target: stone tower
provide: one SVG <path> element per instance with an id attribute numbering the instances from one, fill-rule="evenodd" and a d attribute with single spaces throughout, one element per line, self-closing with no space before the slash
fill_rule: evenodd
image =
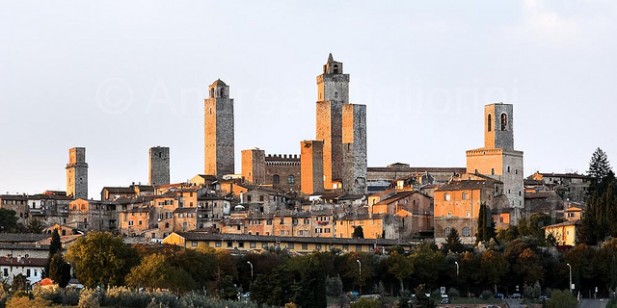
<path id="1" fill-rule="evenodd" d="M 510 150 L 514 149 L 513 124 L 513 105 L 500 103 L 496 104 L 490 104 L 485 106 L 485 148 L 500 148 Z"/>
<path id="2" fill-rule="evenodd" d="M 205 101 L 205 175 L 212 175 L 221 176 L 234 173 L 234 112 L 233 105 L 234 101 L 229 96 L 229 86 L 219 79 L 209 86 L 209 96 Z"/>
<path id="3" fill-rule="evenodd" d="M 484 125 L 485 147 L 466 151 L 467 161 L 467 173 L 477 173 L 488 176 L 503 182 L 503 189 L 512 210 L 510 219 L 512 224 L 517 224 L 521 215 L 521 211 L 524 206 L 524 167 L 523 152 L 514 150 L 513 109 L 513 104 L 494 103 L 485 106 Z"/>
<path id="4" fill-rule="evenodd" d="M 349 99 L 349 83 L 350 79 L 349 74 L 343 74 L 343 63 L 334 61 L 332 54 L 329 54 L 327 62 L 323 67 L 323 73 L 317 77 L 318 95 L 316 118 L 316 140 L 323 140 L 323 154 L 324 184 L 327 189 L 338 188 L 333 183 L 342 182 L 343 157 L 342 148 L 342 108 L 343 104 L 347 104 Z"/>
<path id="5" fill-rule="evenodd" d="M 323 193 L 324 188 L 323 177 L 323 141 L 305 140 L 301 142 L 301 192 L 309 195 Z"/>
<path id="6" fill-rule="evenodd" d="M 170 154 L 169 147 L 151 147 L 149 150 L 149 181 L 150 185 L 157 186 L 170 184 Z"/>
<path id="7" fill-rule="evenodd" d="M 242 158 L 242 176 L 248 181 L 253 184 L 258 185 L 262 185 L 266 183 L 266 170 L 265 155 L 265 151 L 257 148 L 253 149 L 244 150 L 241 152 Z"/>
<path id="8" fill-rule="evenodd" d="M 366 118 L 366 105 L 347 104 L 343 106 L 343 131 L 342 135 L 343 151 L 343 188 L 350 193 L 355 194 L 362 194 L 366 193 L 367 187 L 366 178 L 367 180 L 367 153 Z"/>
<path id="9" fill-rule="evenodd" d="M 323 179 L 325 189 L 339 189 L 358 194 L 366 192 L 366 109 L 364 105 L 349 104 L 349 74 L 343 74 L 343 64 L 334 60 L 331 53 L 326 63 L 323 67 L 323 73 L 317 77 L 318 98 L 316 109 L 316 139 L 323 142 Z"/>
<path id="10" fill-rule="evenodd" d="M 67 189 L 67 196 L 77 199 L 79 198 L 84 199 L 88 199 L 88 165 L 85 158 L 86 154 L 86 149 L 83 147 L 77 147 L 69 149 L 69 161 L 66 166 L 67 184 L 66 191 Z"/>

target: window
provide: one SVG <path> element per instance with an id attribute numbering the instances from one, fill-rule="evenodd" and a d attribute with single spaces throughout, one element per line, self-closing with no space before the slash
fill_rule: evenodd
<path id="1" fill-rule="evenodd" d="M 221 247 L 221 242 L 217 242 L 219 241 L 215 242 L 215 247 Z"/>
<path id="2" fill-rule="evenodd" d="M 240 248 L 244 248 L 244 242 L 239 242 L 238 245 Z"/>
<path id="3" fill-rule="evenodd" d="M 451 229 L 450 227 L 446 227 L 444 230 L 444 237 L 448 237 L 449 233 L 450 235 Z"/>
<path id="4" fill-rule="evenodd" d="M 495 169 L 493 168 L 491 168 L 491 175 L 495 175 Z"/>
<path id="5" fill-rule="evenodd" d="M 317 250 L 321 250 L 321 244 L 317 244 L 315 245 L 316 249 Z"/>
<path id="6" fill-rule="evenodd" d="M 490 132 L 492 129 L 492 118 L 491 114 L 488 114 L 487 121 L 487 130 Z"/>
<path id="7" fill-rule="evenodd" d="M 262 243 L 262 248 L 267 249 L 268 248 L 268 244 L 266 243 Z"/>
<path id="8" fill-rule="evenodd" d="M 287 248 L 288 249 L 294 249 L 294 243 L 288 243 Z"/>
<path id="9" fill-rule="evenodd" d="M 507 120 L 508 122 L 507 115 L 504 113 L 502 113 L 501 116 L 501 130 L 503 131 L 507 130 Z"/>
<path id="10" fill-rule="evenodd" d="M 280 183 L 280 179 L 279 175 L 273 175 L 273 183 L 274 185 L 278 185 Z"/>
<path id="11" fill-rule="evenodd" d="M 260 194 L 259 199 L 262 203 L 264 201 L 264 197 L 265 196 L 261 195 Z"/>
<path id="12" fill-rule="evenodd" d="M 227 248 L 231 248 L 233 245 L 232 241 L 227 241 Z"/>
<path id="13" fill-rule="evenodd" d="M 306 243 L 302 243 L 302 250 L 308 250 L 308 244 Z"/>
<path id="14" fill-rule="evenodd" d="M 196 241 L 192 241 L 192 247 L 197 247 L 198 242 Z"/>
<path id="15" fill-rule="evenodd" d="M 463 192 L 462 195 L 462 199 L 464 200 L 468 200 L 469 198 L 469 194 L 467 192 Z"/>
<path id="16" fill-rule="evenodd" d="M 289 175 L 287 180 L 288 184 L 294 184 L 295 182 L 295 177 L 293 175 Z"/>
<path id="17" fill-rule="evenodd" d="M 451 198 L 449 193 L 445 193 L 447 194 L 444 194 L 444 200 L 446 201 L 450 201 Z"/>
<path id="18" fill-rule="evenodd" d="M 471 216 L 471 211 L 467 211 L 466 214 L 466 215 L 469 219 Z"/>
<path id="19" fill-rule="evenodd" d="M 4 275 L 5 277 L 9 275 L 8 270 L 7 268 L 4 268 L 3 273 L 4 271 Z"/>
<path id="20" fill-rule="evenodd" d="M 360 245 L 355 245 L 355 250 L 358 252 L 362 251 L 362 246 Z"/>
<path id="21" fill-rule="evenodd" d="M 26 277 L 30 277 L 31 275 L 31 271 L 32 270 L 28 269 L 26 271 Z"/>
<path id="22" fill-rule="evenodd" d="M 448 212 L 447 215 L 448 218 L 452 217 L 452 213 L 450 212 Z"/>
<path id="23" fill-rule="evenodd" d="M 507 172 L 510 173 L 510 166 L 507 166 Z"/>
<path id="24" fill-rule="evenodd" d="M 469 227 L 464 227 L 462 230 L 462 236 L 467 237 L 471 236 L 471 232 Z"/>
<path id="25" fill-rule="evenodd" d="M 256 243 L 254 242 L 250 242 L 249 245 L 250 248 L 256 248 Z"/>

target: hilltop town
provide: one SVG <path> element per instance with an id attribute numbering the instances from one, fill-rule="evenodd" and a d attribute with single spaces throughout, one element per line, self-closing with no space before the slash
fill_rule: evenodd
<path id="1" fill-rule="evenodd" d="M 466 166 L 443 167 L 419 166 L 398 162 L 385 166 L 367 167 L 367 130 L 376 124 L 367 122 L 367 105 L 349 103 L 350 75 L 345 73 L 343 65 L 330 54 L 317 79 L 316 124 L 314 140 L 298 140 L 295 153 L 280 154 L 257 148 L 237 150 L 234 143 L 234 100 L 230 85 L 219 79 L 208 86 L 208 96 L 204 101 L 204 164 L 189 181 L 178 183 L 170 183 L 170 147 L 153 146 L 148 151 L 149 183 L 129 183 L 121 187 L 103 187 L 99 195 L 88 191 L 88 163 L 85 147 L 70 148 L 66 168 L 66 191 L 47 191 L 36 194 L 0 194 L 0 208 L 14 211 L 17 223 L 23 231 L 42 231 L 39 235 L 21 233 L 0 235 L 1 264 L 8 279 L 21 272 L 12 265 L 27 256 L 32 264 L 27 270 L 31 283 L 41 280 L 51 232 L 57 230 L 66 246 L 92 231 L 108 231 L 122 236 L 126 243 L 156 245 L 166 244 L 189 248 L 207 247 L 240 253 L 258 253 L 280 248 L 295 255 L 336 250 L 344 252 L 384 253 L 397 247 L 407 250 L 429 240 L 440 246 L 450 244 L 449 237 L 455 231 L 463 245 L 477 245 L 481 227 L 491 223 L 494 231 L 506 230 L 539 214 L 552 219 L 543 228 L 557 246 L 574 246 L 580 240 L 576 237 L 593 177 L 583 174 L 525 170 L 524 152 L 515 147 L 514 105 L 500 102 L 485 104 L 483 117 L 475 120 L 484 122 L 484 146 L 466 151 Z M 240 171 L 235 164 L 235 157 L 239 153 L 241 157 Z"/>

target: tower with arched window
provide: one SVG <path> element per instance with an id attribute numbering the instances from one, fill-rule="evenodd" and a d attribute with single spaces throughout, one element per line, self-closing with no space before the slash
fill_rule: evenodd
<path id="1" fill-rule="evenodd" d="M 490 177 L 503 182 L 503 194 L 507 197 L 510 208 L 510 222 L 516 224 L 520 217 L 521 210 L 524 206 L 524 188 L 523 184 L 524 178 L 524 167 L 523 152 L 514 149 L 513 109 L 513 104 L 493 103 L 485 106 L 484 119 L 484 131 L 485 143 L 484 147 L 467 151 L 467 173 L 476 173 Z"/>
<path id="2" fill-rule="evenodd" d="M 219 79 L 209 86 L 208 93 L 208 97 L 204 102 L 205 119 L 204 123 L 205 129 L 205 163 L 204 174 L 211 175 L 221 176 L 234 173 L 234 110 L 233 106 L 234 100 L 229 97 L 229 86 Z"/>

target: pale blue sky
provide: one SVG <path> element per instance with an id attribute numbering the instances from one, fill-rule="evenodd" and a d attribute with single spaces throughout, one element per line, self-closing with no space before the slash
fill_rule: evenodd
<path id="1" fill-rule="evenodd" d="M 300 140 L 315 138 L 316 77 L 331 51 L 351 76 L 350 97 L 353 103 L 367 104 L 369 166 L 380 166 L 398 161 L 417 166 L 465 166 L 465 150 L 482 146 L 483 104 L 498 101 L 514 104 L 515 148 L 525 152 L 525 175 L 537 170 L 546 172 L 585 171 L 594 148 L 602 146 L 612 160 L 617 158 L 617 144 L 614 139 L 617 93 L 617 2 L 610 0 L 562 1 L 242 1 L 0 1 L 0 191 L 34 193 L 49 189 L 64 189 L 68 147 L 87 146 L 91 197 L 98 197 L 102 186 L 147 182 L 147 149 L 153 145 L 171 146 L 172 181 L 183 181 L 203 171 L 203 101 L 209 84 L 219 77 L 230 85 L 235 104 L 236 172 L 240 173 L 240 150 L 257 146 L 269 153 L 298 154 Z"/>

